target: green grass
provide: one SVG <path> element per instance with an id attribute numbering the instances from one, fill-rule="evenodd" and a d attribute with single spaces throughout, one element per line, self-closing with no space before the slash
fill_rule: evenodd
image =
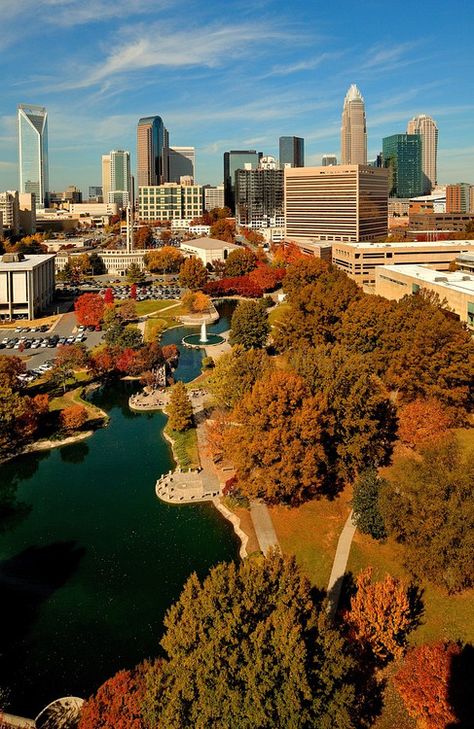
<path id="1" fill-rule="evenodd" d="M 136 302 L 136 308 L 138 316 L 142 316 L 156 312 L 160 312 L 164 309 L 180 302 L 176 300 L 148 300 Z M 118 306 L 126 302 L 117 302 Z M 175 309 L 171 309 L 171 311 L 175 311 Z"/>
<path id="2" fill-rule="evenodd" d="M 149 342 L 156 341 L 161 335 L 169 325 L 168 320 L 160 318 L 151 318 L 146 321 L 145 325 L 144 336 L 144 341 Z"/>
<path id="3" fill-rule="evenodd" d="M 78 404 L 84 407 L 87 411 L 88 417 L 88 421 L 108 420 L 108 416 L 98 407 L 86 400 L 82 398 L 82 387 L 79 387 L 74 390 L 72 390 L 60 396 L 51 399 L 49 405 L 50 412 L 59 411 L 71 406 L 71 404 Z"/>
<path id="4" fill-rule="evenodd" d="M 280 322 L 282 317 L 286 312 L 290 310 L 291 307 L 289 303 L 284 302 L 279 304 L 275 307 L 269 312 L 269 322 L 272 327 L 278 326 L 279 322 Z"/>
<path id="5" fill-rule="evenodd" d="M 173 443 L 173 454 L 179 466 L 183 469 L 195 469 L 200 467 L 200 463 L 197 436 L 197 428 L 192 428 L 183 432 L 174 431 L 166 427 L 165 432 L 171 439 Z"/>

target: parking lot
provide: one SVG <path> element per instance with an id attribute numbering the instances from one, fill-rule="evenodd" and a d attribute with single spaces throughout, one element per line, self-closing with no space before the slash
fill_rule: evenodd
<path id="1" fill-rule="evenodd" d="M 155 300 L 165 300 L 180 299 L 183 290 L 175 283 L 165 284 L 152 283 L 147 285 L 137 284 L 136 295 L 136 301 Z M 113 284 L 108 287 L 112 289 L 115 299 L 122 300 L 126 300 L 130 298 L 130 293 L 131 289 L 130 285 L 124 284 Z M 105 294 L 106 288 L 101 288 L 99 293 Z"/>

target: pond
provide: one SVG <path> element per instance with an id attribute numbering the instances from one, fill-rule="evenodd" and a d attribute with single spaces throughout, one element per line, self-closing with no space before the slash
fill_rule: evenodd
<path id="1" fill-rule="evenodd" d="M 110 414 L 110 424 L 87 440 L 66 447 L 20 457 L 1 466 L 1 488 L 16 488 L 17 499 L 23 506 L 14 522 L 7 523 L 0 536 L 0 581 L 3 629 L 1 642 L 0 685 L 10 690 L 10 711 L 32 717 L 53 698 L 69 694 L 87 697 L 107 678 L 122 667 L 130 667 L 146 657 L 158 655 L 164 612 L 179 595 L 186 577 L 194 570 L 202 577 L 216 562 L 237 558 L 239 544 L 231 526 L 211 505 L 171 506 L 158 501 L 153 490 L 156 478 L 173 467 L 171 452 L 161 433 L 167 419 L 160 413 L 138 414 L 128 410 L 127 399 L 137 387 L 136 383 L 120 382 L 96 391 L 92 400 Z M 187 381 L 199 374 L 202 351 L 184 349 L 176 377 Z M 178 343 L 187 329 L 180 327 L 166 332 L 162 343 Z M 227 315 L 209 330 L 222 332 L 229 327 Z"/>

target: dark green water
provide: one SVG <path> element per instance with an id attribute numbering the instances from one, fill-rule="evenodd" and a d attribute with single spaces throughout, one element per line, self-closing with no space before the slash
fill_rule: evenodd
<path id="1" fill-rule="evenodd" d="M 160 434 L 166 420 L 162 414 L 133 414 L 127 407 L 128 397 L 137 385 L 122 382 L 95 393 L 94 402 L 110 414 L 110 424 L 85 441 L 67 447 L 21 457 L 1 466 L 1 485 L 17 485 L 17 498 L 29 508 L 23 517 L 0 535 L 0 582 L 3 630 L 0 645 L 0 685 L 11 690 L 10 710 L 31 717 L 52 699 L 69 694 L 87 697 L 100 683 L 122 667 L 129 667 L 148 656 L 158 655 L 164 612 L 179 595 L 184 581 L 194 569 L 201 576 L 216 562 L 237 558 L 238 542 L 231 526 L 209 505 L 175 507 L 162 504 L 153 493 L 157 476 L 173 467 L 170 450 Z M 177 377 L 186 381 L 199 374 L 201 351 L 184 350 Z M 162 343 L 179 342 L 182 336 L 181 328 L 168 332 Z M 227 316 L 212 330 L 228 328 Z"/>

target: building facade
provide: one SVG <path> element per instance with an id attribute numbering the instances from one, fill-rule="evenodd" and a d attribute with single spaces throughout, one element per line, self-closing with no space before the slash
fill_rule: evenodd
<path id="1" fill-rule="evenodd" d="M 115 203 L 122 208 L 126 207 L 131 200 L 131 191 L 130 152 L 123 150 L 112 150 L 110 153 L 110 184 L 107 198 L 107 202 Z"/>
<path id="2" fill-rule="evenodd" d="M 167 183 L 163 185 L 143 187 L 139 187 L 139 218 L 144 221 L 165 220 L 190 220 L 202 216 L 202 187 L 198 185 L 178 185 L 174 183 Z"/>
<path id="3" fill-rule="evenodd" d="M 24 235 L 31 235 L 36 233 L 36 197 L 34 193 L 19 193 L 19 217 L 20 229 Z"/>
<path id="4" fill-rule="evenodd" d="M 409 231 L 414 234 L 441 232 L 464 232 L 468 224 L 474 220 L 474 213 L 433 213 L 422 214 L 410 213 L 409 220 Z"/>
<path id="5" fill-rule="evenodd" d="M 451 263 L 463 252 L 474 252 L 474 241 L 441 241 L 426 243 L 406 243 L 402 242 L 384 243 L 365 243 L 361 242 L 333 244 L 332 257 L 333 264 L 343 270 L 360 285 L 374 286 L 376 269 L 381 266 L 392 265 L 404 265 L 413 264 L 426 266 L 438 270 L 447 271 Z"/>
<path id="6" fill-rule="evenodd" d="M 229 207 L 233 214 L 235 211 L 235 174 L 238 169 L 257 169 L 262 155 L 254 150 L 234 150 L 229 152 L 224 152 L 224 202 L 225 206 Z"/>
<path id="7" fill-rule="evenodd" d="M 171 147 L 168 151 L 168 164 L 169 174 L 168 181 L 180 184 L 182 177 L 190 177 L 194 183 L 195 177 L 195 147 Z"/>
<path id="8" fill-rule="evenodd" d="M 146 186 L 159 185 L 168 181 L 168 164 L 167 160 L 168 134 L 161 117 L 159 116 L 153 116 L 140 119 L 137 126 L 137 187 Z"/>
<path id="9" fill-rule="evenodd" d="M 2 215 L 3 230 L 8 229 L 12 235 L 18 235 L 20 227 L 19 208 L 19 195 L 17 191 L 6 191 L 0 193 L 0 212 Z"/>
<path id="10" fill-rule="evenodd" d="M 99 203 L 103 202 L 103 191 L 102 186 L 89 186 L 88 191 L 88 200 L 91 202 L 95 202 Z"/>
<path id="11" fill-rule="evenodd" d="M 378 267 L 375 272 L 375 293 L 389 299 L 399 300 L 408 294 L 413 294 L 423 290 L 437 294 L 444 307 L 457 315 L 462 322 L 466 323 L 469 328 L 474 329 L 474 275 L 461 271 L 441 273 L 420 265 L 387 265 Z"/>
<path id="12" fill-rule="evenodd" d="M 225 203 L 224 202 L 224 185 L 215 186 L 205 185 L 203 188 L 203 193 L 204 197 L 203 202 L 203 210 L 208 212 L 215 208 L 223 208 Z"/>
<path id="13" fill-rule="evenodd" d="M 48 155 L 48 116 L 46 108 L 38 106 L 19 104 L 18 109 L 19 174 L 20 193 L 35 193 L 38 207 L 48 207 L 49 176 Z"/>
<path id="14" fill-rule="evenodd" d="M 259 168 L 255 170 L 237 170 L 235 176 L 236 181 L 235 188 L 236 217 L 238 225 L 256 229 L 272 227 L 279 227 L 284 225 L 284 169 Z"/>
<path id="15" fill-rule="evenodd" d="M 239 248 L 239 246 L 216 239 L 204 237 L 196 239 L 182 242 L 180 249 L 185 255 L 193 256 L 199 258 L 205 266 L 216 260 L 225 261 L 231 252 Z"/>
<path id="16" fill-rule="evenodd" d="M 389 197 L 407 198 L 423 195 L 422 168 L 422 156 L 421 137 L 417 134 L 395 134 L 383 139 L 383 155 L 384 165 L 389 171 Z"/>
<path id="17" fill-rule="evenodd" d="M 446 213 L 467 213 L 471 212 L 471 185 L 468 183 L 461 183 L 463 182 L 446 186 Z"/>
<path id="18" fill-rule="evenodd" d="M 336 155 L 328 154 L 322 156 L 321 166 L 333 166 L 337 165 L 337 159 Z"/>
<path id="19" fill-rule="evenodd" d="M 308 167 L 296 169 L 286 169 L 284 173 L 286 238 L 295 242 L 299 240 L 348 241 L 372 240 L 387 235 L 388 207 L 387 184 L 388 174 L 386 170 L 360 165 L 341 165 L 333 167 Z"/>
<path id="20" fill-rule="evenodd" d="M 19 317 L 34 319 L 52 302 L 55 290 L 55 282 L 54 255 L 26 255 L 15 253 L 4 254 L 0 262 L 0 319 L 9 320 Z"/>
<path id="21" fill-rule="evenodd" d="M 353 83 L 347 93 L 344 102 L 342 115 L 341 134 L 341 165 L 347 165 L 356 164 L 367 165 L 367 136 L 365 106 L 364 100 L 357 86 Z"/>
<path id="22" fill-rule="evenodd" d="M 422 194 L 429 194 L 437 186 L 437 161 L 438 139 L 438 128 L 435 121 L 431 117 L 422 114 L 415 117 L 407 123 L 407 134 L 416 134 L 420 135 L 422 144 Z"/>
<path id="23" fill-rule="evenodd" d="M 284 136 L 279 138 L 279 160 L 280 168 L 283 169 L 286 167 L 304 167 L 304 139 L 299 137 L 291 136 Z"/>

